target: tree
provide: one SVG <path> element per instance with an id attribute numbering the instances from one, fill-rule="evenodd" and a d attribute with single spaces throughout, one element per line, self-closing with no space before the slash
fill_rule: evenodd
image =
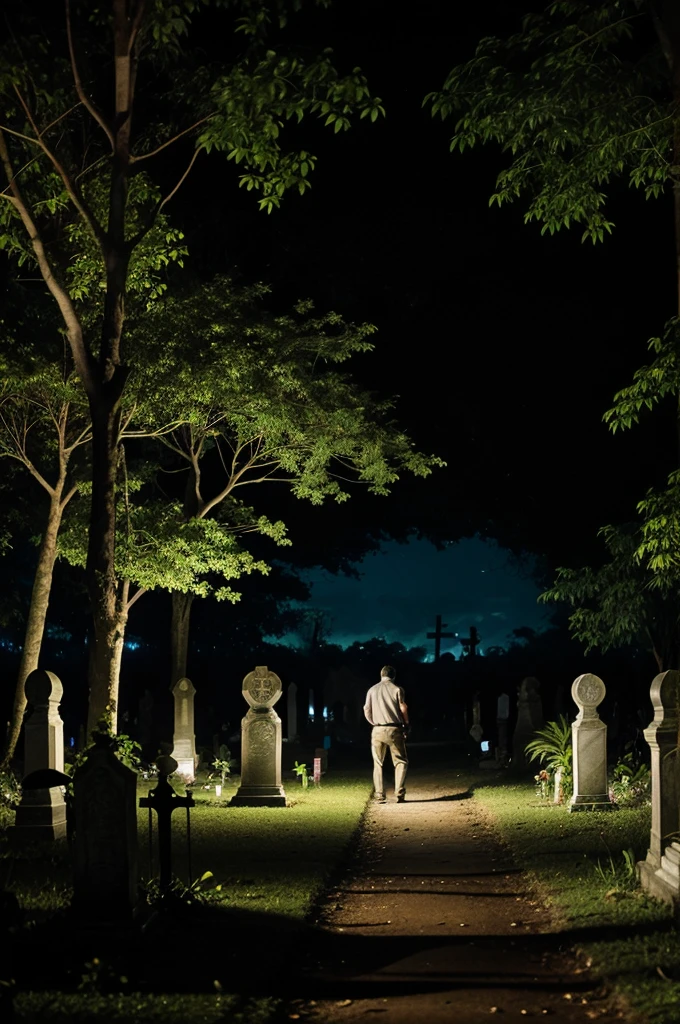
<path id="1" fill-rule="evenodd" d="M 275 49 L 289 12 L 300 7 L 298 0 L 214 0 L 220 20 L 220 52 L 233 51 L 214 69 L 188 47 L 192 23 L 207 4 L 186 0 L 170 5 L 142 0 L 111 0 L 100 9 L 67 0 L 63 19 L 50 7 L 36 11 L 16 2 L 4 13 L 11 26 L 0 54 L 0 159 L 7 182 L 0 193 L 1 243 L 16 260 L 34 262 L 58 308 L 77 374 L 88 399 L 92 424 L 92 487 L 86 575 L 93 617 L 88 732 L 116 699 L 120 609 L 115 564 L 116 501 L 121 405 L 129 372 L 126 360 L 135 340 L 126 329 L 126 298 L 137 252 L 145 245 L 167 206 L 192 173 L 200 155 L 218 152 L 242 168 L 239 184 L 257 193 L 261 209 L 272 211 L 290 188 L 305 192 L 316 157 L 303 148 L 284 148 L 285 126 L 313 114 L 336 131 L 349 129 L 351 116 L 377 118 L 383 110 L 358 69 L 343 77 L 334 69 L 328 49 L 312 59 Z M 80 294 L 70 272 L 92 270 L 94 307 L 83 313 Z M 134 189 L 149 166 L 164 184 Z M 179 260 L 180 245 L 169 247 L 165 260 Z"/>
<path id="2" fill-rule="evenodd" d="M 605 526 L 600 532 L 605 542 L 609 558 L 598 568 L 584 567 L 580 569 L 559 568 L 554 585 L 539 596 L 539 600 L 565 602 L 575 609 L 569 619 L 570 633 L 584 645 L 585 653 L 597 648 L 604 652 L 623 645 L 641 643 L 652 651 L 659 673 L 677 664 L 677 619 L 674 602 L 669 602 L 667 592 L 652 585 L 654 578 L 637 555 L 640 545 L 640 528 L 637 523 L 626 527 Z"/>
<path id="3" fill-rule="evenodd" d="M 320 506 L 327 498 L 341 503 L 349 498 L 350 486 L 364 485 L 373 494 L 385 496 L 404 470 L 424 478 L 443 461 L 416 451 L 410 439 L 391 419 L 392 403 L 361 390 L 350 375 L 335 369 L 355 355 L 370 351 L 373 326 L 348 324 L 336 312 L 315 316 L 311 302 L 300 302 L 290 314 L 274 316 L 261 305 L 268 290 L 262 286 L 239 290 L 222 277 L 186 296 L 171 296 L 144 314 L 136 325 L 139 359 L 132 367 L 132 386 L 139 397 L 136 417 L 148 434 L 167 417 L 181 425 L 174 430 L 157 434 L 171 455 L 167 470 L 185 469 L 181 514 L 175 520 L 176 536 L 208 531 L 213 546 L 218 535 L 232 540 L 252 531 L 289 545 L 284 524 L 255 511 L 238 497 L 245 486 L 250 494 L 256 484 L 266 503 L 270 484 L 286 484 L 296 497 Z M 194 596 L 208 594 L 209 586 L 194 574 L 169 573 L 157 584 L 172 591 L 172 683 L 186 674 L 191 609 Z M 234 592 L 218 588 L 215 596 L 234 598 Z M 149 562 L 157 568 L 164 560 L 152 554 Z M 225 574 L 216 563 L 211 570 Z"/>
<path id="4" fill-rule="evenodd" d="M 676 317 L 667 324 L 666 339 L 675 329 L 680 308 L 680 8 L 670 0 L 611 0 L 598 4 L 572 0 L 549 3 L 544 12 L 525 16 L 520 30 L 506 39 L 481 39 L 474 58 L 451 71 L 441 91 L 429 94 L 424 102 L 442 119 L 457 115 L 450 149 L 462 151 L 479 144 L 495 143 L 509 162 L 499 174 L 490 204 L 525 200 L 525 222 L 538 221 L 546 233 L 581 224 L 583 240 L 603 241 L 615 226 L 605 210 L 609 192 L 618 178 L 650 199 L 671 193 L 676 257 Z M 603 528 L 612 558 L 601 570 L 562 571 L 547 598 L 597 602 L 597 610 L 584 606 L 572 616 L 572 625 L 585 642 L 609 644 L 650 628 L 650 607 L 660 596 L 673 603 L 672 618 L 678 630 L 677 549 L 680 493 L 677 473 L 672 475 L 664 495 L 651 494 L 638 506 L 644 517 L 637 548 L 624 529 Z M 657 347 L 658 361 L 638 372 L 633 387 L 615 395 L 615 408 L 604 415 L 614 430 L 634 423 L 643 407 L 652 407 L 669 391 L 680 397 L 670 346 Z M 653 642 L 657 658 L 666 664 L 672 647 L 676 664 L 679 643 L 657 635 Z M 624 592 L 626 601 L 618 614 L 613 599 Z M 676 403 L 677 430 L 680 441 L 680 404 Z M 654 599 L 644 591 L 649 586 L 658 588 Z"/>

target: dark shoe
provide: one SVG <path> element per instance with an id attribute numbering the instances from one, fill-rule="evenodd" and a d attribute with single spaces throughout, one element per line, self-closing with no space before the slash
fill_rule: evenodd
<path id="1" fill-rule="evenodd" d="M 405 802 L 405 794 L 403 794 L 397 796 L 397 802 L 400 803 Z"/>
<path id="2" fill-rule="evenodd" d="M 386 800 L 386 796 L 382 795 L 383 796 L 375 796 L 374 798 L 374 802 L 383 804 L 387 802 Z"/>

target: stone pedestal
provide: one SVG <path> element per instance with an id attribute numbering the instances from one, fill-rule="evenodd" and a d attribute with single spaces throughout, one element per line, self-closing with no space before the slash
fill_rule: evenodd
<path id="1" fill-rule="evenodd" d="M 32 711 L 24 726 L 24 778 L 46 769 L 51 769 L 63 775 L 64 767 L 63 724 L 59 714 L 59 706 L 63 692 L 62 684 L 55 674 L 42 670 L 34 670 L 27 678 L 25 684 L 25 696 Z M 65 800 L 61 788 L 57 786 L 40 788 L 28 788 L 23 792 L 21 802 L 16 812 L 15 826 L 11 831 L 11 838 L 19 841 L 50 840 L 66 838 L 67 833 Z"/>
<path id="2" fill-rule="evenodd" d="M 243 679 L 242 692 L 250 707 L 241 724 L 241 785 L 229 804 L 235 806 L 286 806 L 286 797 L 281 777 L 282 732 L 281 720 L 272 707 L 281 696 L 282 686 L 280 678 L 265 666 L 259 666 Z"/>
<path id="3" fill-rule="evenodd" d="M 77 916 L 93 925 L 103 925 L 130 920 L 137 901 L 138 863 L 136 800 L 137 775 L 112 753 L 110 736 L 94 734 L 95 747 L 90 751 L 84 764 L 77 769 L 73 776 L 75 829 L 74 848 L 74 885 L 73 910 Z"/>
<path id="4" fill-rule="evenodd" d="M 194 781 L 197 764 L 194 721 L 194 699 L 196 691 L 191 681 L 187 678 L 182 678 L 176 682 L 172 689 L 174 700 L 174 725 L 172 757 L 177 761 L 177 772 L 190 782 Z"/>
<path id="5" fill-rule="evenodd" d="M 643 732 L 651 750 L 652 799 L 652 815 L 649 847 L 646 860 L 638 864 L 638 872 L 642 887 L 652 895 L 680 907 L 680 885 L 678 879 L 678 857 L 680 846 L 672 840 L 680 831 L 680 756 L 676 751 L 678 740 L 678 703 L 680 699 L 680 672 L 671 669 L 656 676 L 652 683 L 650 695 L 654 713 L 653 721 Z"/>
<path id="6" fill-rule="evenodd" d="M 596 708 L 604 698 L 606 691 L 603 681 L 593 674 L 582 674 L 572 684 L 572 697 L 579 708 L 577 718 L 572 724 L 573 768 L 573 793 L 569 807 L 570 811 L 614 810 L 617 806 L 610 800 L 608 792 L 606 745 L 607 739 L 607 728 L 600 718 Z"/>

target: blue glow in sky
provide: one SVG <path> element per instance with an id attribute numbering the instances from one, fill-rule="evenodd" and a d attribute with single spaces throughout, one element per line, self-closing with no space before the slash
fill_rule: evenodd
<path id="1" fill-rule="evenodd" d="M 467 636 L 471 625 L 475 625 L 481 638 L 480 652 L 491 646 L 507 646 L 513 629 L 528 626 L 539 631 L 547 627 L 550 607 L 536 603 L 541 588 L 515 565 L 507 552 L 494 543 L 475 538 L 461 540 L 440 551 L 427 541 L 413 540 L 405 544 L 386 542 L 380 552 L 366 557 L 360 567 L 361 578 L 356 580 L 334 575 L 320 569 L 303 574 L 311 586 L 311 599 L 304 607 L 325 612 L 330 628 L 329 642 L 343 645 L 380 636 L 389 642 L 399 641 L 408 647 L 425 646 L 428 652 L 434 651 L 434 641 L 426 639 L 426 633 L 434 630 L 436 614 L 441 614 L 448 631 Z M 441 652 L 449 651 L 459 657 L 463 650 L 457 640 L 442 640 Z"/>

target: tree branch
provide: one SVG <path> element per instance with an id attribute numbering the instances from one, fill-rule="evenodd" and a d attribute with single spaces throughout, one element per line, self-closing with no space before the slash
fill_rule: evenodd
<path id="1" fill-rule="evenodd" d="M 131 154 L 130 159 L 130 164 L 139 163 L 156 155 L 190 132 L 195 128 L 199 126 L 215 115 L 210 113 L 193 124 L 180 132 L 173 137 L 151 151 L 140 155 Z"/>
<path id="2" fill-rule="evenodd" d="M 76 60 L 72 34 L 70 8 L 70 0 L 65 0 L 66 26 L 70 61 L 76 92 L 80 100 L 93 118 L 100 126 L 106 135 L 111 147 L 112 155 L 115 150 L 115 139 L 112 131 L 102 115 L 94 106 L 85 93 L 79 73 Z"/>
<path id="3" fill-rule="evenodd" d="M 34 131 L 38 144 L 59 175 L 76 209 L 87 225 L 100 246 L 103 255 L 106 251 L 106 235 L 99 223 L 67 172 L 50 148 L 45 143 L 28 106 L 16 84 L 14 90 L 30 124 Z"/>
<path id="4" fill-rule="evenodd" d="M 12 195 L 7 197 L 16 208 L 24 224 L 40 270 L 47 287 L 57 302 L 67 330 L 77 370 L 88 393 L 93 393 L 96 383 L 91 362 L 91 356 L 85 344 L 81 325 L 68 292 L 55 277 L 40 234 L 16 181 L 3 131 L 0 129 L 0 156 Z"/>

